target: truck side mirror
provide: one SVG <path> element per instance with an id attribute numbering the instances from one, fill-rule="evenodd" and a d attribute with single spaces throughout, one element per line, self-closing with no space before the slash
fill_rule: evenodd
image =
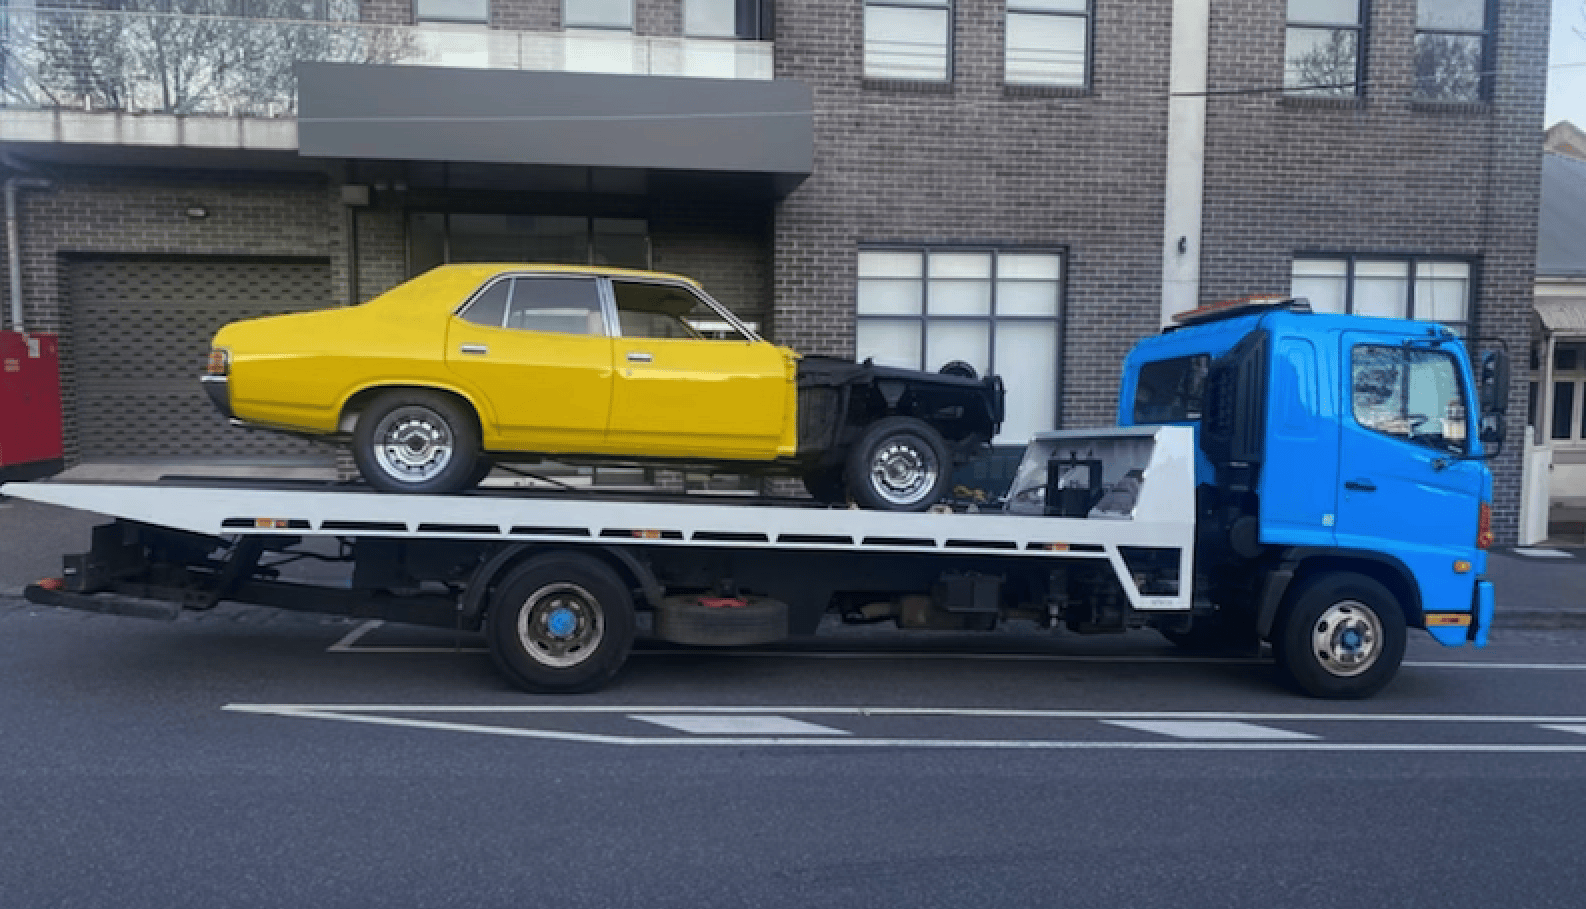
<path id="1" fill-rule="evenodd" d="M 1481 411 L 1480 428 L 1480 437 L 1484 447 L 1491 449 L 1487 453 L 1488 457 L 1495 457 L 1502 449 L 1505 427 L 1510 378 L 1510 365 L 1506 351 L 1494 349 L 1481 352 L 1477 366 L 1477 380 Z"/>

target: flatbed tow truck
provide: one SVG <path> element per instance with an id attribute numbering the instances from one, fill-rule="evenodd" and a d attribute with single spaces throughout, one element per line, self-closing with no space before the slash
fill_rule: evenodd
<path id="1" fill-rule="evenodd" d="M 1481 358 L 1479 384 L 1461 340 L 1428 323 L 1313 314 L 1299 301 L 1264 302 L 1222 309 L 1140 343 L 1125 364 L 1117 428 L 1040 433 L 1028 444 L 1007 496 L 996 510 L 942 504 L 928 513 L 868 511 L 797 500 L 752 499 L 727 503 L 529 491 L 422 496 L 294 486 L 7 484 L 3 495 L 109 515 L 87 553 L 65 557 L 63 577 L 26 588 L 31 602 L 107 613 L 168 619 L 230 601 L 484 633 L 496 664 L 518 686 L 538 692 L 587 692 L 612 679 L 628 657 L 641 613 L 651 614 L 650 633 L 661 640 L 696 646 L 754 645 L 812 633 L 829 612 L 853 622 L 891 621 L 906 629 L 990 630 L 1013 618 L 1087 634 L 1151 627 L 1186 647 L 1270 645 L 1281 671 L 1300 691 L 1319 697 L 1366 697 L 1383 688 L 1398 671 L 1409 627 L 1423 628 L 1445 645 L 1485 645 L 1494 607 L 1492 585 L 1482 578 L 1490 532 L 1491 479 L 1483 446 L 1500 442 L 1507 362 L 1500 353 Z M 335 583 L 301 583 L 282 576 L 283 565 L 307 557 L 345 568 Z"/>

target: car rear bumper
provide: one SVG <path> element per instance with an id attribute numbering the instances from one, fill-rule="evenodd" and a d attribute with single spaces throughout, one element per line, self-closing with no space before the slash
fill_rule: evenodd
<path id="1" fill-rule="evenodd" d="M 229 382 L 227 376 L 211 375 L 203 375 L 201 379 L 201 384 L 212 403 L 222 415 L 229 420 L 234 418 L 229 398 Z"/>

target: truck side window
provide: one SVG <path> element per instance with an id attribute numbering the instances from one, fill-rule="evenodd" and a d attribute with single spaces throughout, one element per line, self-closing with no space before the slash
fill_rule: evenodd
<path id="1" fill-rule="evenodd" d="M 1351 399 L 1355 419 L 1364 428 L 1438 450 L 1462 453 L 1466 447 L 1468 410 L 1455 359 L 1446 352 L 1419 348 L 1378 345 L 1358 345 L 1353 348 L 1351 359 Z"/>
<path id="2" fill-rule="evenodd" d="M 1210 358 L 1205 353 L 1191 356 L 1168 359 L 1142 365 L 1136 389 L 1133 410 L 1133 421 L 1137 424 L 1147 424 L 1192 421 L 1200 419 L 1206 379 L 1209 370 Z"/>

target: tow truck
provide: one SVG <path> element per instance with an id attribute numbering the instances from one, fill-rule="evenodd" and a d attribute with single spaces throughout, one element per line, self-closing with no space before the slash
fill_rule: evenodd
<path id="1" fill-rule="evenodd" d="M 483 490 L 461 495 L 404 495 L 286 483 L 95 485 L 64 482 L 8 483 L 3 495 L 109 515 L 85 553 L 65 557 L 62 576 L 25 589 L 33 603 L 166 620 L 231 601 L 484 633 L 494 661 L 509 680 L 534 693 L 598 689 L 622 669 L 640 625 L 657 640 L 707 647 L 758 645 L 815 633 L 825 616 L 918 629 L 991 631 L 1016 619 L 1084 635 L 1152 627 L 1184 648 L 1257 648 L 1266 641 L 1283 676 L 1305 695 L 1329 698 L 1367 698 L 1391 682 L 1401 664 L 1409 628 L 1423 629 L 1445 646 L 1486 645 L 1495 605 L 1484 552 L 1492 542 L 1490 460 L 1501 447 L 1509 368 L 1503 350 L 1486 351 L 1473 363 L 1463 340 L 1436 324 L 1311 312 L 1304 300 L 1252 298 L 1197 309 L 1135 347 L 1124 363 L 1116 427 L 1038 433 L 1027 445 L 1008 492 L 994 507 L 946 501 L 926 513 L 865 511 L 802 499 L 764 497 L 731 501 L 543 489 Z M 341 573 L 329 582 L 295 579 L 290 568 L 303 558 L 332 563 Z"/>

